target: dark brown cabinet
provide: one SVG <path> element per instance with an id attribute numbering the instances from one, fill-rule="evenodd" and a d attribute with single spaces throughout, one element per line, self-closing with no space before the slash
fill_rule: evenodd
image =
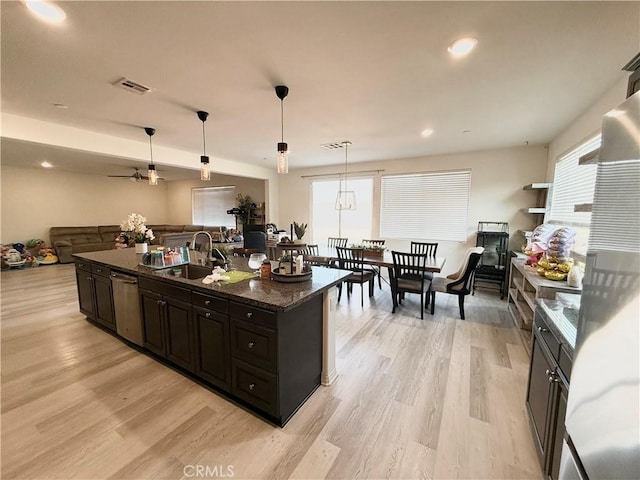
<path id="1" fill-rule="evenodd" d="M 113 302 L 113 292 L 111 282 L 109 268 L 84 262 L 76 262 L 76 274 L 80 311 L 89 318 L 112 330 L 116 329 Z"/>
<path id="2" fill-rule="evenodd" d="M 536 313 L 533 329 L 532 346 L 529 379 L 526 401 L 536 448 L 545 478 L 557 480 L 559 471 L 562 442 L 565 431 L 565 418 L 569 383 L 565 374 L 559 363 L 561 357 L 564 363 L 567 357 L 562 348 L 561 341 L 556 337 L 540 314 Z"/>
<path id="3" fill-rule="evenodd" d="M 177 288 L 171 289 L 166 284 L 152 280 L 140 279 L 140 294 L 143 324 L 143 343 L 146 348 L 185 369 L 191 372 L 195 372 L 195 353 L 193 333 L 193 324 L 189 290 Z"/>
<path id="4" fill-rule="evenodd" d="M 228 301 L 219 297 L 192 292 L 192 299 L 195 329 L 196 363 L 196 374 L 208 382 L 226 391 L 231 391 L 231 377 L 229 335 Z"/>

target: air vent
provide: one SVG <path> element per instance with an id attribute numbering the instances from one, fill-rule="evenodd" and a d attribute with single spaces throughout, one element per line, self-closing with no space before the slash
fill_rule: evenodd
<path id="1" fill-rule="evenodd" d="M 334 143 L 330 143 L 322 144 L 321 147 L 328 150 L 343 149 L 344 147 L 344 142 L 332 142 Z"/>
<path id="2" fill-rule="evenodd" d="M 143 95 L 153 90 L 143 85 L 133 81 L 124 77 L 113 84 L 118 87 L 122 88 L 128 91 L 139 95 Z"/>

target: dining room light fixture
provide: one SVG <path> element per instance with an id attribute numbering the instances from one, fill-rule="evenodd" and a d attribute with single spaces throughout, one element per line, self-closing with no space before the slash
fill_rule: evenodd
<path id="1" fill-rule="evenodd" d="M 281 100 L 281 142 L 278 142 L 277 147 L 278 152 L 277 165 L 277 174 L 288 174 L 288 144 L 284 142 L 283 132 L 284 132 L 283 100 L 287 97 L 289 90 L 287 86 L 280 85 L 275 87 L 276 96 Z"/>
<path id="2" fill-rule="evenodd" d="M 205 123 L 208 117 L 208 112 L 202 111 L 197 112 L 198 117 L 202 122 L 203 148 L 203 154 L 200 158 L 201 164 L 201 180 L 206 181 L 210 180 L 210 173 L 209 156 L 206 155 L 206 146 L 205 127 Z"/>
<path id="3" fill-rule="evenodd" d="M 340 186 L 336 200 L 335 207 L 336 210 L 356 210 L 356 203 L 355 192 L 352 190 L 348 190 L 348 147 L 353 144 L 349 141 L 342 141 L 342 145 L 345 150 L 345 159 L 344 182 L 344 189 L 342 178 L 340 180 Z"/>
<path id="4" fill-rule="evenodd" d="M 153 159 L 152 141 L 151 137 L 155 134 L 155 128 L 145 127 L 144 129 L 146 134 L 149 136 L 150 152 L 150 163 L 148 166 L 148 181 L 149 185 L 158 185 L 158 176 L 156 168 Z"/>

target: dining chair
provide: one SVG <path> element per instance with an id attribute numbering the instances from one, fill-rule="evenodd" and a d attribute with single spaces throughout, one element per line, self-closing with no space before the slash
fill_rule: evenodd
<path id="1" fill-rule="evenodd" d="M 319 248 L 317 244 L 307 244 L 305 248 L 299 251 L 305 259 L 305 262 L 307 262 L 306 258 L 309 256 L 315 257 L 319 257 Z M 327 266 L 327 262 L 312 261 L 308 261 L 309 264 L 316 266 Z"/>
<path id="2" fill-rule="evenodd" d="M 438 243 L 418 242 L 412 241 L 410 247 L 411 253 L 417 253 L 426 255 L 431 257 L 435 257 L 437 251 Z M 433 279 L 433 272 L 425 272 L 424 275 L 426 279 L 431 280 Z"/>
<path id="3" fill-rule="evenodd" d="M 431 314 L 434 315 L 435 305 L 435 296 L 436 292 L 448 293 L 458 296 L 458 300 L 461 320 L 465 320 L 464 307 L 464 297 L 470 293 L 475 269 L 484 251 L 484 247 L 474 247 L 467 250 L 463 263 L 458 271 L 445 277 L 434 277 L 431 283 Z"/>
<path id="4" fill-rule="evenodd" d="M 346 247 L 347 245 L 348 240 L 347 238 L 337 237 L 328 237 L 328 241 L 327 243 L 328 247 Z"/>
<path id="5" fill-rule="evenodd" d="M 361 288 L 361 305 L 364 306 L 364 283 L 369 282 L 369 297 L 373 296 L 374 281 L 374 274 L 371 270 L 364 267 L 363 259 L 364 249 L 358 248 L 336 247 L 337 255 L 338 253 L 339 268 L 345 270 L 350 270 L 352 273 L 342 282 L 346 283 L 347 295 L 349 298 L 354 283 L 360 284 Z M 340 301 L 342 290 L 342 283 L 338 285 L 339 294 L 338 297 L 338 302 Z"/>
<path id="6" fill-rule="evenodd" d="M 424 319 L 424 311 L 429 304 L 429 293 L 431 281 L 425 278 L 424 272 L 427 256 L 419 253 L 409 253 L 392 251 L 394 278 L 394 286 L 393 290 L 395 295 L 392 313 L 395 313 L 396 306 L 400 304 L 404 298 L 404 293 L 414 293 L 420 295 L 420 318 Z"/>
<path id="7" fill-rule="evenodd" d="M 368 246 L 385 246 L 385 239 L 362 239 L 362 243 L 365 248 Z M 381 268 L 376 266 L 370 266 L 369 268 L 374 271 L 374 272 L 378 277 L 379 288 L 382 289 L 381 280 Z"/>

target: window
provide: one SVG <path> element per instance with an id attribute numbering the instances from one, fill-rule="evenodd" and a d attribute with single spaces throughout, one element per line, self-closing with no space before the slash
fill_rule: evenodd
<path id="1" fill-rule="evenodd" d="M 360 244 L 362 239 L 371 238 L 372 230 L 373 206 L 373 178 L 348 178 L 348 189 L 355 191 L 356 203 L 356 210 L 335 210 L 335 204 L 337 195 L 340 188 L 340 180 L 315 180 L 311 182 L 312 196 L 312 244 L 326 245 L 328 237 L 345 237 L 349 239 L 349 244 Z"/>
<path id="2" fill-rule="evenodd" d="M 593 201 L 595 183 L 597 168 L 596 164 L 579 165 L 579 158 L 599 148 L 602 136 L 598 135 L 584 142 L 560 158 L 556 164 L 554 178 L 550 210 L 545 222 L 554 224 L 572 227 L 576 230 L 576 238 L 572 251 L 580 255 L 586 255 L 591 217 L 591 211 L 575 211 L 575 205 L 590 205 Z"/>
<path id="3" fill-rule="evenodd" d="M 235 228 L 235 219 L 232 215 L 226 214 L 227 210 L 232 209 L 235 205 L 235 186 L 225 186 L 223 187 L 214 187 L 192 188 L 192 220 L 194 225 L 221 226 L 225 226 Z"/>
<path id="4" fill-rule="evenodd" d="M 468 208 L 470 191 L 471 171 L 426 173 L 383 176 L 381 184 L 380 237 L 385 238 L 410 239 L 426 239 L 463 242 L 467 240 Z"/>

